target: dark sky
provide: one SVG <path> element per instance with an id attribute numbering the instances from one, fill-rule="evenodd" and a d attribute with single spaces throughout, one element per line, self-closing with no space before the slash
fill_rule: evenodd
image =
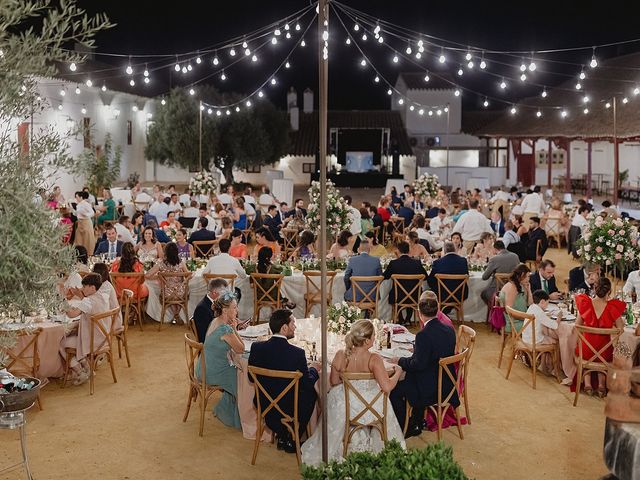
<path id="1" fill-rule="evenodd" d="M 640 37 L 638 22 L 640 2 L 620 1 L 587 1 L 577 2 L 540 0 L 536 2 L 512 1 L 474 1 L 342 0 L 351 7 L 408 28 L 461 43 L 502 50 L 523 50 L 572 47 L 627 40 Z M 78 0 L 78 4 L 92 13 L 104 11 L 117 26 L 97 37 L 98 52 L 139 53 L 175 53 L 202 48 L 255 29 L 306 6 L 309 2 L 301 0 L 256 1 L 252 0 L 207 2 L 186 0 L 168 5 L 156 0 L 112 0 L 108 1 Z M 387 87 L 374 85 L 372 69 L 359 67 L 360 56 L 353 46 L 344 45 L 346 34 L 334 16 L 331 23 L 330 93 L 329 102 L 331 109 L 365 109 L 388 108 Z M 307 48 L 296 51 L 291 58 L 292 69 L 277 75 L 279 86 L 266 89 L 269 97 L 280 109 L 285 106 L 285 91 L 292 85 L 300 92 L 308 86 L 317 91 L 316 25 L 306 34 Z M 265 48 L 258 66 L 245 61 L 227 72 L 229 79 L 222 83 L 217 76 L 211 80 L 218 88 L 246 93 L 256 88 L 284 57 L 285 46 L 281 43 L 275 48 Z M 374 44 L 369 38 L 366 52 L 385 77 L 393 81 L 401 70 L 418 71 L 402 59 L 398 65 L 391 63 L 392 51 Z M 498 79 L 476 71 L 464 75 L 460 83 L 488 95 L 502 95 L 497 88 Z M 456 61 L 450 60 L 443 71 L 433 57 L 423 57 L 421 64 L 437 72 L 447 72 L 455 77 L 459 64 L 465 61 L 460 53 Z M 597 50 L 598 59 L 640 50 L 640 42 L 621 47 Z M 544 69 L 567 75 L 577 75 L 579 67 L 545 64 L 538 58 L 539 71 Z M 549 58 L 579 63 L 589 62 L 591 51 L 582 51 Z M 512 100 L 538 92 L 538 88 L 517 86 L 514 81 L 506 99 Z M 559 84 L 568 77 L 535 72 L 535 81 L 547 85 Z M 188 76 L 197 79 L 214 71 L 210 56 Z M 178 84 L 183 75 L 171 73 L 168 67 L 162 74 L 164 83 Z M 497 74 L 519 76 L 517 68 L 500 67 L 494 64 L 489 67 Z M 465 94 L 467 106 L 479 106 L 483 98 Z M 125 67 L 127 59 L 98 58 Z M 405 46 L 387 36 L 387 43 L 403 50 Z M 219 57 L 229 60 L 228 54 L 219 53 Z M 520 59 L 512 58 L 510 62 L 520 64 Z"/>

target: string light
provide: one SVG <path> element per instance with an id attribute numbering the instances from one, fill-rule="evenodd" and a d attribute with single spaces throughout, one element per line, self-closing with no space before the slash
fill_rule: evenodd
<path id="1" fill-rule="evenodd" d="M 415 109 L 414 105 L 410 105 L 409 109 L 410 111 L 414 111 Z"/>
<path id="2" fill-rule="evenodd" d="M 562 118 L 566 118 L 568 116 L 568 112 L 567 111 L 563 109 L 561 112 L 561 116 Z"/>
<path id="3" fill-rule="evenodd" d="M 513 116 L 514 115 L 517 113 L 517 110 L 515 106 L 512 106 L 510 110 L 510 112 Z"/>
<path id="4" fill-rule="evenodd" d="M 200 56 L 198 56 L 195 61 L 196 61 L 197 64 L 201 64 L 202 61 Z"/>
<path id="5" fill-rule="evenodd" d="M 537 110 L 536 115 L 536 117 L 540 118 L 541 116 L 542 118 L 542 114 L 541 110 Z"/>
<path id="6" fill-rule="evenodd" d="M 622 99 L 622 103 L 625 104 L 629 103 L 628 102 L 628 98 L 626 97 L 625 97 Z"/>
<path id="7" fill-rule="evenodd" d="M 217 116 L 221 116 L 222 114 L 223 113 L 219 110 L 217 110 L 216 113 Z"/>
<path id="8" fill-rule="evenodd" d="M 398 63 L 399 61 L 399 57 L 396 55 L 394 55 L 393 60 L 392 58 L 393 63 Z"/>
<path id="9" fill-rule="evenodd" d="M 484 58 L 484 52 L 483 52 L 481 57 L 481 61 L 479 65 L 480 67 L 480 69 L 484 70 L 487 66 L 487 64 Z"/>
<path id="10" fill-rule="evenodd" d="M 81 91 L 79 87 L 80 86 L 76 86 L 75 90 L 75 94 L 78 95 L 80 95 Z"/>
<path id="11" fill-rule="evenodd" d="M 430 77 L 427 73 L 424 78 L 425 83 L 426 82 L 429 82 L 430 81 Z"/>
<path id="12" fill-rule="evenodd" d="M 547 97 L 547 93 L 546 88 L 544 88 L 541 94 L 542 99 L 543 98 L 546 98 Z"/>
<path id="13" fill-rule="evenodd" d="M 537 66 L 533 58 L 533 56 L 532 54 L 531 60 L 529 64 L 528 68 L 530 72 L 534 72 L 537 68 Z"/>
<path id="14" fill-rule="evenodd" d="M 285 36 L 287 38 L 285 39 L 290 39 L 291 37 L 291 36 L 290 32 L 287 32 Z"/>
<path id="15" fill-rule="evenodd" d="M 144 78 L 145 77 L 149 77 L 149 72 L 146 65 L 145 64 L 145 69 L 143 73 Z"/>
<path id="16" fill-rule="evenodd" d="M 174 67 L 174 69 L 177 73 L 178 72 L 182 69 L 181 68 L 179 64 L 180 63 L 176 63 Z"/>
<path id="17" fill-rule="evenodd" d="M 461 95 L 461 91 L 458 89 L 457 88 L 454 92 L 454 94 L 457 98 L 458 97 Z"/>
<path id="18" fill-rule="evenodd" d="M 274 46 L 275 45 L 279 42 L 278 41 L 276 37 L 272 37 L 271 42 Z"/>
<path id="19" fill-rule="evenodd" d="M 148 77 L 144 77 L 144 82 L 145 84 L 149 84 L 150 82 L 150 78 Z"/>
<path id="20" fill-rule="evenodd" d="M 69 66 L 70 71 L 75 72 L 77 70 L 77 66 L 75 62 L 72 62 Z"/>
<path id="21" fill-rule="evenodd" d="M 460 66 L 457 72 L 458 76 L 463 76 L 464 72 L 464 71 L 461 66 Z"/>
<path id="22" fill-rule="evenodd" d="M 231 48 L 229 52 L 230 56 L 232 56 L 232 57 L 236 55 L 236 52 L 234 48 Z"/>
<path id="23" fill-rule="evenodd" d="M 437 115 L 440 116 L 442 115 L 442 110 L 440 109 L 439 108 L 436 112 Z"/>
<path id="24" fill-rule="evenodd" d="M 135 86 L 135 80 L 133 79 L 131 79 L 129 83 L 131 87 Z"/>
<path id="25" fill-rule="evenodd" d="M 367 66 L 366 65 L 366 61 L 365 59 L 361 59 L 360 64 L 363 67 Z"/>
<path id="26" fill-rule="evenodd" d="M 87 112 L 87 110 L 85 106 L 83 104 L 83 107 L 81 108 L 81 112 L 84 116 Z"/>
<path id="27" fill-rule="evenodd" d="M 245 104 L 247 107 L 251 107 L 252 103 L 250 100 L 247 100 Z"/>
<path id="28" fill-rule="evenodd" d="M 348 37 L 345 42 L 347 44 L 345 45 L 350 45 L 351 43 L 351 39 Z"/>
<path id="29" fill-rule="evenodd" d="M 582 84 L 579 82 L 577 82 L 575 86 L 576 91 L 577 90 L 580 90 L 582 88 Z"/>
<path id="30" fill-rule="evenodd" d="M 133 70 L 131 65 L 129 63 L 125 70 L 128 75 L 132 75 L 133 74 Z"/>
<path id="31" fill-rule="evenodd" d="M 468 69 L 470 69 L 470 70 L 474 68 L 474 63 L 473 61 L 469 61 L 467 64 Z"/>
<path id="32" fill-rule="evenodd" d="M 281 34 L 280 28 L 279 30 L 278 28 L 274 31 L 274 35 L 276 36 L 280 36 Z"/>
<path id="33" fill-rule="evenodd" d="M 445 107 L 444 110 L 445 113 L 448 113 L 449 111 L 449 107 Z"/>
<path id="34" fill-rule="evenodd" d="M 263 98 L 264 94 L 261 90 L 258 92 L 258 97 L 261 98 Z"/>
<path id="35" fill-rule="evenodd" d="M 195 91 L 192 87 L 189 91 L 189 93 L 191 96 L 195 95 Z"/>
<path id="36" fill-rule="evenodd" d="M 410 43 L 409 43 L 405 51 L 407 55 L 411 55 L 412 53 L 412 49 Z"/>
<path id="37" fill-rule="evenodd" d="M 522 73 L 520 77 L 520 80 L 523 82 L 525 82 L 527 78 L 527 77 L 525 73 Z"/>
<path id="38" fill-rule="evenodd" d="M 238 106 L 236 106 L 235 109 L 236 112 L 240 112 L 240 107 Z"/>
<path id="39" fill-rule="evenodd" d="M 301 27 L 299 23 L 296 23 L 295 28 L 296 31 L 300 31 L 301 29 Z"/>
<path id="40" fill-rule="evenodd" d="M 182 68 L 182 72 L 183 74 L 187 74 L 188 72 L 188 70 L 186 66 L 183 66 Z"/>
<path id="41" fill-rule="evenodd" d="M 358 23 L 356 23 L 353 28 L 353 30 L 357 32 L 358 30 L 359 32 L 360 27 Z"/>
<path id="42" fill-rule="evenodd" d="M 387 93 L 389 96 L 392 95 L 393 92 L 391 88 L 390 87 L 387 91 Z"/>
<path id="43" fill-rule="evenodd" d="M 287 61 L 285 64 L 285 68 L 288 69 L 290 68 L 290 63 Z"/>
<path id="44" fill-rule="evenodd" d="M 424 115 L 424 108 L 423 110 L 422 108 L 418 110 L 418 114 L 420 115 Z"/>
<path id="45" fill-rule="evenodd" d="M 595 47 L 593 47 L 593 51 L 591 60 L 589 65 L 591 68 L 595 68 L 599 65 L 598 64 L 595 54 Z"/>
<path id="46" fill-rule="evenodd" d="M 274 86 L 278 83 L 277 82 L 276 78 L 272 78 L 270 82 L 272 86 L 273 84 Z"/>
<path id="47" fill-rule="evenodd" d="M 139 108 L 138 110 L 138 107 L 135 105 L 132 106 L 132 111 L 134 112 L 138 112 Z"/>
<path id="48" fill-rule="evenodd" d="M 507 87 L 507 85 L 504 79 L 502 79 L 499 85 L 499 87 L 503 90 L 505 90 Z"/>
<path id="49" fill-rule="evenodd" d="M 417 51 L 419 52 L 416 52 L 415 57 L 416 59 L 420 59 L 422 55 L 421 56 L 421 52 Z"/>
<path id="50" fill-rule="evenodd" d="M 589 109 L 588 108 L 584 108 L 583 112 L 584 114 L 588 114 L 589 113 Z"/>
<path id="51" fill-rule="evenodd" d="M 219 60 L 217 56 L 218 55 L 215 55 L 212 61 L 213 65 L 216 66 L 219 64 Z"/>
<path id="52" fill-rule="evenodd" d="M 586 94 L 583 98 L 583 103 L 588 103 L 590 101 L 590 97 L 587 95 Z"/>
<path id="53" fill-rule="evenodd" d="M 374 78 L 374 82 L 377 83 L 381 82 L 380 81 L 379 75 L 378 77 L 377 74 Z"/>
<path id="54" fill-rule="evenodd" d="M 465 56 L 465 60 L 467 61 L 470 61 L 472 59 L 472 55 L 468 50 Z"/>
<path id="55" fill-rule="evenodd" d="M 102 85 L 101 89 L 104 93 L 105 91 L 106 93 L 107 89 L 106 85 L 103 84 L 103 87 Z"/>
<path id="56" fill-rule="evenodd" d="M 255 53 L 252 57 L 252 62 L 257 62 L 258 60 L 258 58 L 256 54 Z"/>
<path id="57" fill-rule="evenodd" d="M 378 40 L 378 43 L 382 44 L 384 41 L 384 39 L 382 35 L 380 35 L 377 40 Z"/>
<path id="58" fill-rule="evenodd" d="M 366 33 L 363 33 L 361 38 L 362 38 L 363 41 L 367 41 L 368 37 L 367 37 Z"/>
<path id="59" fill-rule="evenodd" d="M 61 104 L 58 105 L 58 110 L 62 111 L 61 110 L 63 109 L 63 105 Z"/>
<path id="60" fill-rule="evenodd" d="M 190 71 L 188 72 L 192 71 L 193 68 L 191 64 L 189 63 L 187 66 L 187 71 Z"/>
<path id="61" fill-rule="evenodd" d="M 162 97 L 161 104 L 162 106 L 166 105 L 166 100 L 163 98 Z"/>
<path id="62" fill-rule="evenodd" d="M 444 64 L 446 61 L 446 57 L 443 52 L 442 51 L 438 59 L 439 63 Z"/>
<path id="63" fill-rule="evenodd" d="M 226 73 L 225 75 L 224 69 L 221 73 L 220 78 L 223 82 L 224 81 L 227 79 Z"/>
<path id="64" fill-rule="evenodd" d="M 66 95 L 66 91 L 63 89 L 61 89 L 60 92 L 59 92 L 62 97 L 64 97 Z"/>
<path id="65" fill-rule="evenodd" d="M 92 87 L 93 83 L 92 83 L 91 79 L 87 79 L 85 83 L 87 87 Z"/>
<path id="66" fill-rule="evenodd" d="M 245 41 L 243 41 L 242 46 L 243 50 L 244 49 L 248 48 L 248 43 Z"/>
<path id="67" fill-rule="evenodd" d="M 301 47 L 305 47 L 306 45 L 306 43 L 304 39 L 303 39 L 300 44 Z"/>
<path id="68" fill-rule="evenodd" d="M 251 50 L 248 48 L 246 48 L 244 52 L 245 54 L 245 56 L 250 56 L 251 54 Z"/>
<path id="69" fill-rule="evenodd" d="M 579 73 L 579 78 L 580 80 L 584 80 L 586 77 L 586 73 L 585 75 L 584 70 L 581 70 L 580 75 Z"/>
<path id="70" fill-rule="evenodd" d="M 433 111 L 431 110 L 428 111 L 428 116 L 433 116 Z"/>
<path id="71" fill-rule="evenodd" d="M 605 104 L 605 108 L 609 109 L 611 107 L 611 103 L 610 102 L 606 102 Z"/>
<path id="72" fill-rule="evenodd" d="M 636 95 L 640 94 L 640 88 L 636 87 L 635 87 L 633 91 L 633 94 Z"/>
<path id="73" fill-rule="evenodd" d="M 489 103 L 487 97 L 485 97 L 483 104 L 483 105 L 486 109 L 489 105 Z"/>
<path id="74" fill-rule="evenodd" d="M 403 98 L 399 98 L 398 103 L 399 105 L 403 105 L 404 104 L 404 100 Z"/>

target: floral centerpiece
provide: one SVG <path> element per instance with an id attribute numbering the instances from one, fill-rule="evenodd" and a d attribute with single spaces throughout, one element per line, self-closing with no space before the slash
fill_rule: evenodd
<path id="1" fill-rule="evenodd" d="M 438 191 L 441 187 L 439 180 L 437 175 L 433 174 L 424 173 L 413 182 L 413 186 L 414 192 L 418 194 L 423 198 L 429 197 L 432 198 L 436 198 L 438 194 Z"/>
<path id="2" fill-rule="evenodd" d="M 313 181 L 308 191 L 309 192 L 310 200 L 306 218 L 306 228 L 318 235 L 320 231 L 320 208 L 326 208 L 326 214 L 327 228 L 332 237 L 336 237 L 340 232 L 347 229 L 350 224 L 347 205 L 343 198 L 330 180 L 326 182 L 327 193 L 327 201 L 325 206 L 320 205 L 320 182 Z"/>
<path id="3" fill-rule="evenodd" d="M 163 230 L 171 240 L 172 242 L 176 242 L 176 236 L 177 230 L 173 227 L 168 225 L 164 227 L 163 226 Z"/>
<path id="4" fill-rule="evenodd" d="M 189 188 L 193 195 L 204 195 L 208 196 L 217 193 L 218 189 L 218 184 L 211 172 L 203 171 L 197 173 L 190 179 Z"/>
<path id="5" fill-rule="evenodd" d="M 254 261 L 249 259 L 243 260 L 241 259 L 240 261 L 247 275 L 250 275 L 257 272 L 257 263 Z"/>
<path id="6" fill-rule="evenodd" d="M 637 258 L 639 253 L 637 240 L 638 236 L 638 229 L 625 218 L 602 217 L 600 214 L 591 219 L 585 233 L 577 242 L 577 253 L 584 261 L 610 267 L 615 267 L 621 270 Z"/>
<path id="7" fill-rule="evenodd" d="M 189 271 L 194 272 L 200 268 L 205 267 L 207 264 L 208 260 L 203 258 L 196 258 L 194 259 L 188 259 L 185 263 L 186 266 Z"/>
<path id="8" fill-rule="evenodd" d="M 328 331 L 338 335 L 346 335 L 349 331 L 353 323 L 363 318 L 361 309 L 355 306 L 351 306 L 344 301 L 330 306 L 328 310 Z"/>

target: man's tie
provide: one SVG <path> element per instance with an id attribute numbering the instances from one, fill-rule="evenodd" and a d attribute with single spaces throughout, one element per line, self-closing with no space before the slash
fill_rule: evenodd
<path id="1" fill-rule="evenodd" d="M 542 282 L 543 290 L 547 293 L 549 293 L 548 287 L 548 283 L 547 279 L 544 279 L 543 277 Z"/>
<path id="2" fill-rule="evenodd" d="M 110 242 L 109 253 L 109 257 L 111 258 L 115 258 L 116 244 L 112 242 Z"/>

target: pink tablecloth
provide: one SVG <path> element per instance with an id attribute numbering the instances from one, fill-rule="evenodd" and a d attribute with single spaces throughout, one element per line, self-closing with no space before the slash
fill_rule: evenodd
<path id="1" fill-rule="evenodd" d="M 44 322 L 33 325 L 42 328 L 38 341 L 38 353 L 40 360 L 39 378 L 60 377 L 64 374 L 64 369 L 63 360 L 59 352 L 61 340 L 65 337 L 65 328 L 63 324 L 50 322 Z M 16 346 L 12 351 L 19 352 L 27 345 L 30 340 L 30 336 L 20 336 Z M 31 356 L 31 349 L 27 354 Z"/>
<path id="2" fill-rule="evenodd" d="M 575 355 L 575 351 L 577 344 L 577 334 L 574 327 L 576 323 L 570 322 L 561 322 L 557 331 L 559 339 L 559 343 L 562 367 L 565 375 L 571 379 L 575 376 L 577 369 L 574 359 Z M 633 353 L 640 342 L 640 338 L 634 335 L 635 327 L 626 327 L 619 341 L 627 343 Z"/>

